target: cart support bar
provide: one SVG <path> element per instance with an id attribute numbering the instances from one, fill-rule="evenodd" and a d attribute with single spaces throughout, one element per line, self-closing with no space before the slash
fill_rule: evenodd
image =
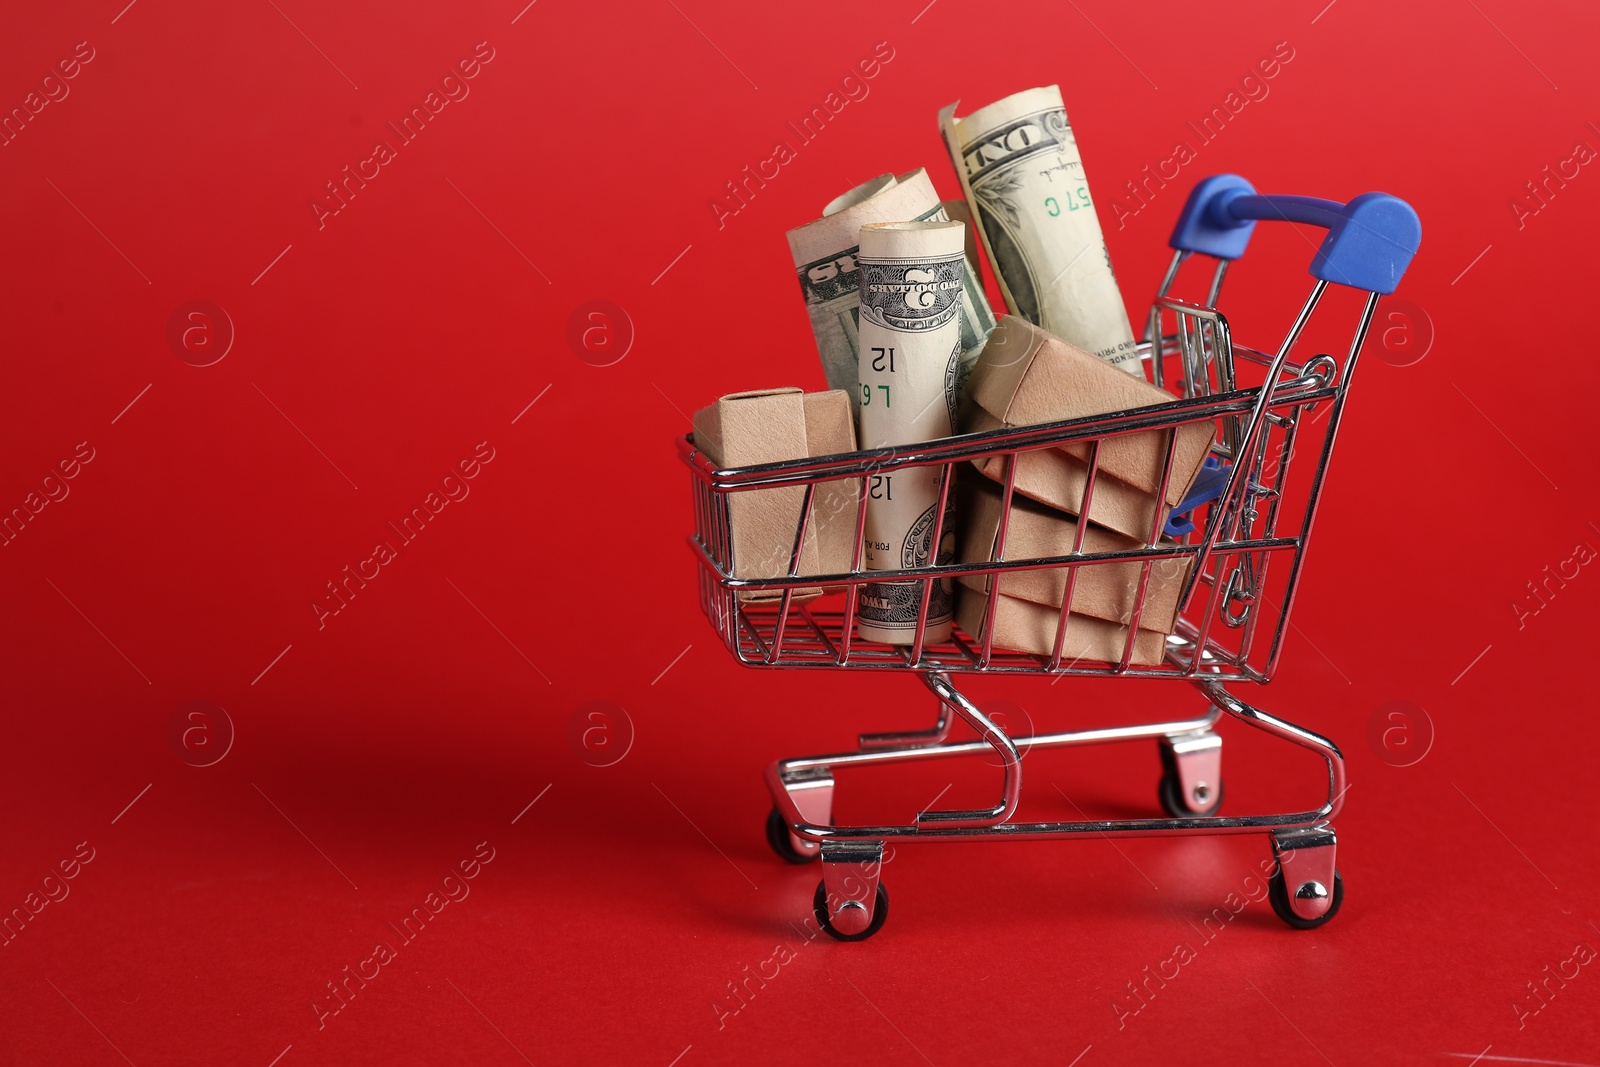
<path id="1" fill-rule="evenodd" d="M 1015 813 L 1020 799 L 1021 779 L 1021 757 L 1016 745 L 1005 732 L 951 684 L 948 675 L 936 671 L 922 675 L 925 683 L 946 705 L 950 707 L 999 753 L 1003 767 L 1002 799 L 990 809 L 918 812 L 917 826 L 932 824 L 952 828 L 993 827 L 1005 822 Z"/>

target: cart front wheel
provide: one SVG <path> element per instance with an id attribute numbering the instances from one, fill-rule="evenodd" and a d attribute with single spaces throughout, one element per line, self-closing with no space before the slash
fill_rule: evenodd
<path id="1" fill-rule="evenodd" d="M 828 911 L 826 880 L 819 882 L 813 901 L 814 914 L 821 928 L 834 939 L 845 942 L 862 941 L 876 934 L 883 926 L 887 918 L 889 905 L 887 891 L 881 882 L 877 885 L 872 919 L 862 931 L 855 933 L 842 933 L 834 925 Z M 851 907 L 861 907 L 859 903 L 852 902 Z"/>
<path id="2" fill-rule="evenodd" d="M 1288 925 L 1297 929 L 1313 929 L 1328 923 L 1340 910 L 1344 894 L 1342 877 L 1338 871 L 1334 871 L 1330 902 L 1326 911 L 1316 918 L 1308 919 L 1299 915 L 1293 910 L 1290 892 L 1280 866 L 1275 869 L 1269 881 L 1269 900 L 1277 916 Z M 1303 899 L 1313 899 L 1329 894 L 1331 890 L 1312 880 L 1296 887 L 1295 894 Z"/>
<path id="3" fill-rule="evenodd" d="M 778 856 L 792 864 L 801 865 L 815 861 L 821 850 L 808 854 L 796 850 L 787 822 L 775 806 L 770 812 L 766 826 L 766 834 L 769 845 Z"/>

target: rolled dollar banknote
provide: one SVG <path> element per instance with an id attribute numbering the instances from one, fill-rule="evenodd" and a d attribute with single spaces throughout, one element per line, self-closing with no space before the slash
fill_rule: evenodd
<path id="1" fill-rule="evenodd" d="M 954 103 L 939 112 L 940 128 L 1011 312 L 1133 374 L 1142 375 L 1137 348 L 1090 195 L 1084 167 L 1057 85 L 1019 92 L 957 119 Z"/>
<path id="2" fill-rule="evenodd" d="M 859 361 L 856 391 L 858 423 L 862 448 L 919 443 L 952 435 L 956 419 L 963 344 L 960 316 L 966 270 L 963 223 L 949 221 L 871 223 L 861 229 L 857 259 L 859 280 Z M 863 560 L 868 570 L 905 569 L 925 566 L 934 555 L 933 535 L 938 509 L 940 466 L 908 468 L 869 477 Z M 874 582 L 863 586 L 858 609 L 858 630 L 863 639 L 898 644 L 913 644 L 926 582 Z M 947 579 L 932 582 L 923 641 L 931 644 L 949 639 L 953 608 L 952 582 Z M 953 562 L 956 542 L 947 504 L 937 552 L 938 563 Z"/>
<path id="3" fill-rule="evenodd" d="M 900 175 L 884 174 L 849 191 L 828 204 L 821 219 L 788 232 L 788 240 L 830 389 L 856 390 L 857 383 L 858 286 L 856 258 L 861 227 L 874 222 L 943 221 L 948 218 L 924 169 Z M 959 320 L 962 337 L 962 381 L 976 361 L 996 320 L 976 276 L 967 264 Z"/>

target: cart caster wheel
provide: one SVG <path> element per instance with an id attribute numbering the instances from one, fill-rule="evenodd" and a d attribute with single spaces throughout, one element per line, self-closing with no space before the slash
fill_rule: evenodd
<path id="1" fill-rule="evenodd" d="M 1280 866 L 1275 869 L 1269 881 L 1269 897 L 1273 910 L 1282 921 L 1295 929 L 1312 929 L 1322 926 L 1334 918 L 1341 908 L 1344 894 L 1342 876 L 1335 869 L 1330 900 L 1326 911 L 1314 918 L 1308 919 L 1296 914 L 1291 905 L 1290 894 Z M 1317 882 L 1313 881 L 1302 884 L 1296 892 L 1303 899 L 1318 899 L 1328 896 L 1328 890 Z"/>
<path id="2" fill-rule="evenodd" d="M 1173 819 L 1192 819 L 1218 816 L 1225 794 L 1225 786 L 1220 773 L 1220 740 L 1212 734 L 1204 737 L 1180 739 L 1177 743 L 1186 749 L 1181 755 L 1174 750 L 1174 741 L 1165 741 L 1158 746 L 1161 758 L 1162 775 L 1158 785 L 1158 797 L 1161 808 Z M 1180 759 L 1189 773 L 1190 787 L 1186 789 L 1180 769 Z"/>
<path id="3" fill-rule="evenodd" d="M 820 851 L 808 854 L 799 851 L 794 846 L 788 825 L 776 807 L 770 811 L 766 826 L 767 840 L 772 849 L 779 857 L 792 864 L 801 865 L 812 862 L 817 859 Z"/>
<path id="4" fill-rule="evenodd" d="M 1227 794 L 1227 782 L 1218 782 L 1215 792 L 1211 792 L 1210 785 L 1201 785 L 1206 791 L 1205 797 L 1195 797 L 1193 801 L 1184 796 L 1184 789 L 1178 780 L 1178 772 L 1175 768 L 1162 774 L 1162 781 L 1155 791 L 1162 802 L 1162 811 L 1177 819 L 1207 819 L 1222 810 L 1222 800 Z M 1203 808 L 1195 812 L 1194 801 L 1203 801 Z"/>
<path id="5" fill-rule="evenodd" d="M 865 940 L 878 932 L 884 924 L 887 918 L 889 903 L 886 889 L 881 882 L 877 885 L 874 913 L 870 923 L 858 933 L 844 933 L 835 928 L 829 916 L 827 904 L 826 881 L 819 881 L 814 898 L 813 905 L 814 914 L 821 928 L 831 937 L 842 942 L 853 942 Z"/>

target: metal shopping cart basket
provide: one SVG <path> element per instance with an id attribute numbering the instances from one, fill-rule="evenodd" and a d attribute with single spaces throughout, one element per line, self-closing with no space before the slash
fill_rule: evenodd
<path id="1" fill-rule="evenodd" d="M 1393 292 L 1421 240 L 1417 215 L 1403 200 L 1373 192 L 1344 204 L 1304 197 L 1258 195 L 1242 177 L 1207 178 L 1192 191 L 1170 242 L 1176 251 L 1154 301 L 1141 353 L 1155 383 L 1182 393 L 1170 402 L 1101 416 L 959 436 L 936 442 L 719 470 L 684 437 L 679 452 L 693 473 L 701 607 L 739 663 L 754 667 L 900 671 L 914 675 L 939 698 L 938 722 L 926 732 L 861 735 L 858 751 L 775 761 L 765 772 L 774 803 L 767 834 L 775 852 L 793 862 L 823 861 L 814 909 L 819 924 L 838 940 L 863 940 L 883 926 L 889 902 L 879 876 L 886 842 L 1107 836 L 1268 833 L 1276 861 L 1268 895 L 1277 914 L 1292 927 L 1312 928 L 1331 920 L 1343 901 L 1333 825 L 1344 791 L 1343 756 L 1332 741 L 1250 705 L 1227 690 L 1229 680 L 1266 683 L 1276 670 L 1318 504 L 1355 366 L 1380 295 Z M 1166 434 L 1163 495 L 1170 479 L 1178 428 L 1193 422 L 1216 426 L 1212 451 L 1228 472 L 1219 497 L 1194 513 L 1190 533 L 1164 536 L 1162 508 L 1141 547 L 1115 552 L 1084 552 L 1083 522 L 1069 553 L 1008 559 L 1004 518 L 991 559 L 976 563 L 936 563 L 894 572 L 862 569 L 863 506 L 858 511 L 854 558 L 848 573 L 800 576 L 801 552 L 819 489 L 846 483 L 864 504 L 869 478 L 910 467 L 938 467 L 941 517 L 959 468 L 990 456 L 1005 461 L 1003 516 L 1010 514 L 1020 454 L 1074 443 L 1087 453 L 1081 515 L 1088 515 L 1103 442 L 1120 435 L 1153 431 Z M 954 678 L 968 673 L 1185 678 L 1207 698 L 1206 714 L 1178 721 L 1013 737 L 960 690 Z M 1023 755 L 1032 749 L 1133 740 L 1157 740 L 1164 768 L 1159 794 L 1166 818 L 1017 822 Z M 836 825 L 832 817 L 835 768 L 997 752 L 1002 770 L 1001 798 L 990 808 L 924 811 L 909 825 Z M 1328 228 L 1309 271 L 1316 280 L 1280 346 L 1270 353 L 1236 343 L 1216 303 L 1228 265 L 1244 253 L 1256 221 L 1273 218 Z M 958 629 L 940 645 L 923 641 L 933 581 L 1049 568 L 1067 570 L 1053 655 L 1013 652 Z M 1213 729 L 1225 714 L 1325 759 L 1328 797 L 1315 811 L 1221 816 L 1221 738 Z M 1133 565 L 1140 573 L 1120 662 L 1073 661 L 1062 654 L 1074 587 L 1083 567 Z M 763 580 L 734 578 L 729 495 L 776 487 L 805 487 L 787 576 Z M 863 583 L 919 580 L 923 599 L 914 644 L 895 646 L 863 642 L 854 628 Z M 1170 560 L 1188 566 L 1177 621 L 1158 664 L 1138 665 L 1132 652 L 1153 569 Z M 1295 348 L 1331 282 L 1366 294 L 1352 342 L 1341 360 L 1325 353 L 1296 359 Z M 1204 305 L 1168 296 L 1183 263 L 1197 252 L 1216 262 Z M 952 713 L 978 734 L 974 740 L 950 740 Z M 1262 375 L 1260 385 L 1239 386 L 1235 370 Z M 797 591 L 819 589 L 844 595 L 802 599 Z M 989 578 L 987 595 L 992 610 L 1001 582 Z M 940 544 L 942 519 L 936 521 L 931 544 Z"/>

